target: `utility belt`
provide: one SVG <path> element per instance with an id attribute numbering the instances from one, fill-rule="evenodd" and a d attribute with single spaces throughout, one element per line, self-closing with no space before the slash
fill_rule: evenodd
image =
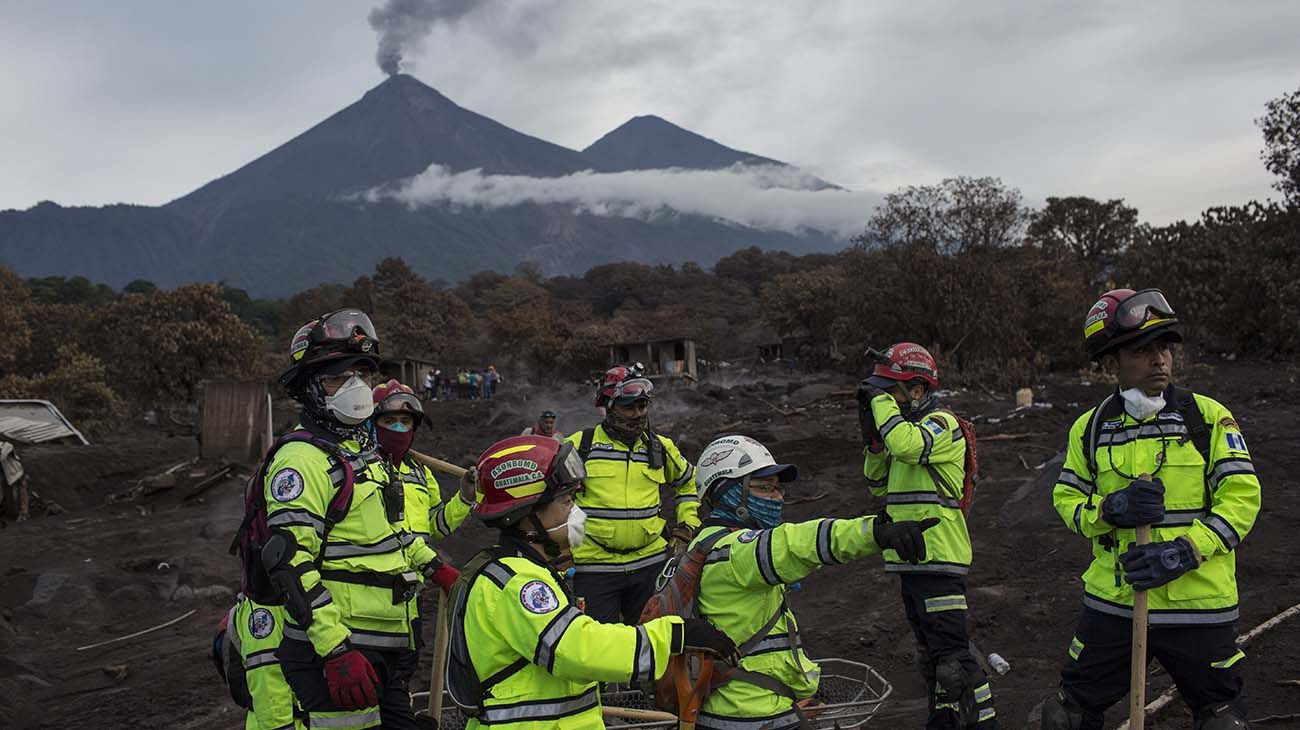
<path id="1" fill-rule="evenodd" d="M 319 575 L 324 580 L 361 585 L 392 590 L 392 605 L 402 605 L 415 596 L 421 583 L 420 575 L 413 571 L 406 571 L 396 574 L 372 572 L 360 572 L 340 570 L 320 570 Z"/>

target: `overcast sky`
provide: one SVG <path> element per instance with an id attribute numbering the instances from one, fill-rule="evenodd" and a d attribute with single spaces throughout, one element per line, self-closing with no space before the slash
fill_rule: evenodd
<path id="1" fill-rule="evenodd" d="M 1154 223 L 1195 216 L 1207 206 L 1267 198 L 1271 179 L 1259 161 L 1260 135 L 1253 123 L 1267 101 L 1300 85 L 1300 2 L 944 2 L 612 1 L 504 0 L 475 7 L 457 21 L 437 25 L 421 48 L 407 53 L 404 68 L 459 103 L 524 132 L 579 149 L 636 114 L 656 114 L 728 145 L 789 162 L 855 191 L 885 191 L 959 174 L 998 176 L 1036 202 L 1049 195 L 1124 197 Z M 376 35 L 366 18 L 374 2 L 312 0 L 199 2 L 0 2 L 0 208 L 25 208 L 45 198 L 65 204 L 164 203 L 240 166 L 352 102 L 384 78 L 375 61 Z"/>

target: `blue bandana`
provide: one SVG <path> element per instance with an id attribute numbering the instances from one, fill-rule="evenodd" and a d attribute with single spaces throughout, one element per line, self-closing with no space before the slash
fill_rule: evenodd
<path id="1" fill-rule="evenodd" d="M 740 524 L 745 524 L 761 529 L 769 529 L 778 526 L 782 522 L 783 501 L 760 498 L 751 493 L 748 497 L 746 507 L 749 519 L 741 519 L 737 513 L 742 495 L 742 480 L 729 480 L 715 500 L 710 513 L 710 519 L 718 519 Z"/>

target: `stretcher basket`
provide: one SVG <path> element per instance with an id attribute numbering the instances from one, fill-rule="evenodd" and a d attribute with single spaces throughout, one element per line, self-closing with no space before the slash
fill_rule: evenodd
<path id="1" fill-rule="evenodd" d="M 818 660 L 822 673 L 819 689 L 807 711 L 812 727 L 816 730 L 846 730 L 864 727 L 892 694 L 892 685 L 870 665 L 850 660 L 832 658 Z M 608 707 L 648 710 L 656 709 L 652 698 L 644 690 L 626 685 L 606 685 L 602 697 L 602 704 Z M 639 721 L 605 717 L 606 727 L 642 730 L 658 729 L 669 730 L 677 727 L 676 721 Z M 441 730 L 463 730 L 467 720 L 447 697 L 439 726 Z M 417 692 L 412 696 L 416 707 L 423 707 L 427 702 L 428 692 Z"/>

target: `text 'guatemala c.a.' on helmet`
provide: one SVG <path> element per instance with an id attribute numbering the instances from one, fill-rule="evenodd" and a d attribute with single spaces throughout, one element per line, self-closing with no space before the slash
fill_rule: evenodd
<path id="1" fill-rule="evenodd" d="M 1116 289 L 1106 293 L 1090 308 L 1083 325 L 1085 343 L 1090 359 L 1097 360 L 1123 347 L 1139 347 L 1157 340 L 1183 342 L 1181 326 L 1172 307 L 1159 289 L 1136 290 L 1128 289 Z"/>
<path id="2" fill-rule="evenodd" d="M 379 369 L 379 339 L 370 318 L 359 309 L 341 309 L 324 315 L 300 327 L 292 338 L 289 351 L 290 368 L 279 378 L 282 385 L 289 386 L 302 376 L 326 364 L 345 359 L 357 362 L 365 362 L 373 369 Z"/>
<path id="3" fill-rule="evenodd" d="M 572 443 L 558 441 L 548 436 L 525 435 L 511 437 L 497 442 L 484 451 L 477 461 L 478 485 L 476 503 L 471 512 L 489 526 L 510 526 L 526 516 L 537 506 L 582 488 L 586 474 L 583 462 Z"/>

